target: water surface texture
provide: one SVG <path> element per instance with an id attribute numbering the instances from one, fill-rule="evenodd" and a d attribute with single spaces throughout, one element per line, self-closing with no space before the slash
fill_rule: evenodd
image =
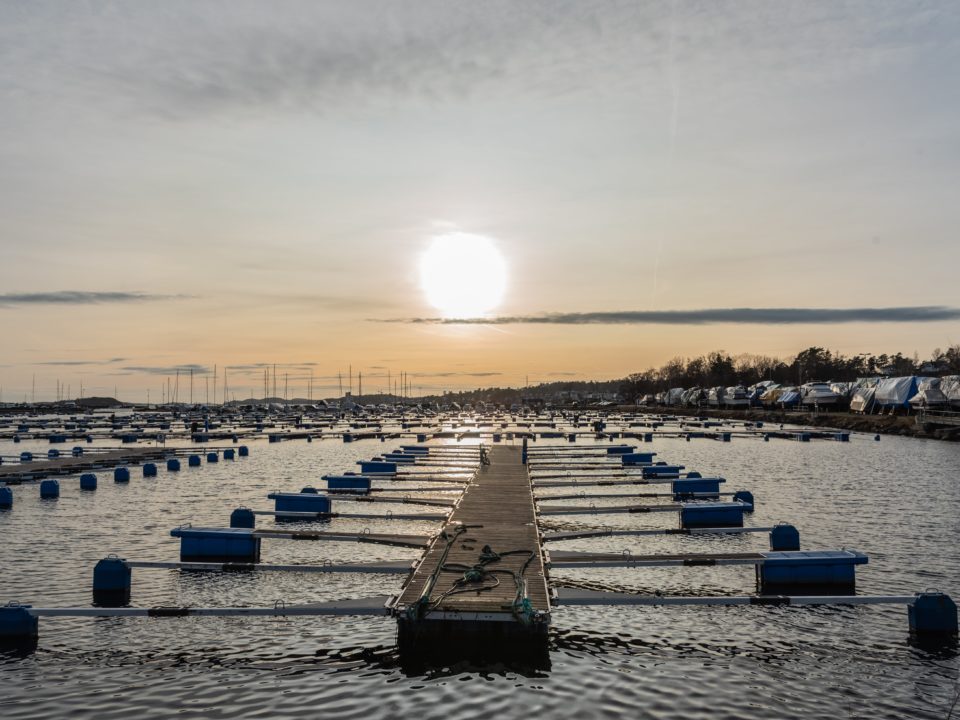
<path id="1" fill-rule="evenodd" d="M 905 606 L 872 607 L 563 607 L 554 611 L 549 668 L 455 666 L 412 672 L 401 666 L 394 647 L 396 622 L 388 618 L 212 618 L 136 619 L 42 618 L 36 652 L 0 654 L 0 716 L 7 720 L 68 715 L 75 718 L 235 717 L 348 718 L 392 717 L 691 718 L 946 718 L 957 693 L 958 661 L 955 649 L 923 649 L 909 643 Z M 804 549 L 852 548 L 868 553 L 871 562 L 858 570 L 858 594 L 906 594 L 932 587 L 960 596 L 960 446 L 932 441 L 854 435 L 849 443 L 743 439 L 722 443 L 709 440 L 658 439 L 642 446 L 692 470 L 728 478 L 725 490 L 750 489 L 758 504 L 748 523 L 762 526 L 788 520 L 799 528 Z M 76 477 L 61 479 L 61 499 L 41 502 L 36 483 L 14 487 L 15 508 L 0 514 L 0 598 L 43 606 L 89 606 L 92 566 L 110 552 L 132 560 L 178 560 L 178 541 L 168 535 L 176 525 L 225 526 L 235 506 L 270 509 L 267 492 L 296 490 L 384 450 L 382 442 L 250 442 L 251 457 L 169 473 L 145 480 L 135 467 L 129 484 L 117 484 L 103 471 L 97 492 L 80 493 Z M 392 593 L 400 587 L 398 575 L 223 574 L 134 569 L 132 605 L 218 606 L 290 604 Z M 671 594 L 743 594 L 755 591 L 752 567 L 566 570 L 552 573 L 556 582 Z M 553 544 L 558 549 L 652 552 L 735 552 L 766 549 L 765 534 L 605 538 Z M 357 543 L 296 542 L 265 539 L 263 563 L 315 563 L 417 558 L 419 551 Z M 673 513 L 548 518 L 551 526 L 671 527 L 677 522 Z M 435 522 L 333 520 L 330 529 L 423 534 L 437 529 Z M 44 442 L 2 443 L 0 454 L 47 450 Z M 273 519 L 260 517 L 257 526 L 271 527 Z"/>

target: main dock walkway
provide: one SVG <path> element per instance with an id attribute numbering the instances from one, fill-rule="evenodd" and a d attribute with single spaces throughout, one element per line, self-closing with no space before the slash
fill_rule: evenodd
<path id="1" fill-rule="evenodd" d="M 482 465 L 465 490 L 444 530 L 433 542 L 391 608 L 398 619 L 400 645 L 403 649 L 429 652 L 450 650 L 467 645 L 475 647 L 506 642 L 516 643 L 519 651 L 545 651 L 550 605 L 530 478 L 518 447 L 495 446 L 488 451 L 489 464 Z"/>

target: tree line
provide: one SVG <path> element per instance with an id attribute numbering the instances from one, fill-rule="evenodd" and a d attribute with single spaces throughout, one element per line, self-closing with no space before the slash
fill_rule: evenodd
<path id="1" fill-rule="evenodd" d="M 714 351 L 702 356 L 688 359 L 676 357 L 662 366 L 629 375 L 620 385 L 620 393 L 623 400 L 631 401 L 643 395 L 678 387 L 748 386 L 767 380 L 783 385 L 797 385 L 817 381 L 852 381 L 862 377 L 882 375 L 901 376 L 922 374 L 931 375 L 960 374 L 960 344 L 944 350 L 936 349 L 929 360 L 921 361 L 916 354 L 911 358 L 899 353 L 893 355 L 865 353 L 851 356 L 816 346 L 805 349 L 789 360 L 762 355 L 744 354 L 732 356 L 722 351 Z"/>

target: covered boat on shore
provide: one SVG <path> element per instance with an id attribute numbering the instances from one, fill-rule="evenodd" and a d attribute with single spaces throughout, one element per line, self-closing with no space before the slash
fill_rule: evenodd
<path id="1" fill-rule="evenodd" d="M 676 406 L 681 404 L 682 399 L 684 392 L 684 388 L 672 388 L 665 392 L 665 404 L 669 406 Z"/>
<path id="2" fill-rule="evenodd" d="M 724 391 L 724 387 L 713 387 L 708 390 L 706 399 L 709 406 L 719 408 L 722 402 Z"/>
<path id="3" fill-rule="evenodd" d="M 918 384 L 917 394 L 910 399 L 909 403 L 913 408 L 934 409 L 944 409 L 948 407 L 949 401 L 947 397 L 941 389 L 941 378 L 923 378 Z"/>
<path id="4" fill-rule="evenodd" d="M 760 401 L 763 406 L 768 407 L 775 407 L 779 398 L 779 397 L 783 390 L 783 386 L 775 384 L 768 387 L 760 396 Z"/>
<path id="5" fill-rule="evenodd" d="M 819 408 L 826 408 L 831 409 L 836 407 L 840 404 L 841 397 L 831 388 L 830 384 L 823 382 L 812 382 L 804 384 L 800 389 L 801 403 L 805 406 Z"/>
<path id="6" fill-rule="evenodd" d="M 776 400 L 776 405 L 782 408 L 795 407 L 799 405 L 801 401 L 801 395 L 799 387 L 784 387 L 780 389 L 780 393 Z"/>
<path id="7" fill-rule="evenodd" d="M 698 407 L 705 402 L 707 393 L 703 388 L 696 386 L 685 390 L 681 398 L 681 404 L 688 407 Z"/>
<path id="8" fill-rule="evenodd" d="M 872 385 L 865 385 L 855 389 L 850 401 L 850 408 L 851 412 L 860 413 L 862 414 L 871 412 L 873 408 L 876 391 L 876 387 Z"/>
<path id="9" fill-rule="evenodd" d="M 960 410 L 960 375 L 951 375 L 940 378 L 940 390 L 944 395 L 950 408 L 956 410 Z"/>
<path id="10" fill-rule="evenodd" d="M 732 386 L 724 389 L 721 401 L 723 406 L 727 408 L 744 408 L 748 407 L 750 402 L 748 393 L 744 387 L 740 386 Z"/>

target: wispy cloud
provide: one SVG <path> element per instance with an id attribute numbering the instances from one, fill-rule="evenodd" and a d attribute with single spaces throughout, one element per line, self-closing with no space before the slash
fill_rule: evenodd
<path id="1" fill-rule="evenodd" d="M 416 318 L 373 320 L 374 322 L 451 325 L 501 325 L 524 324 L 559 325 L 619 325 L 630 324 L 687 325 L 723 324 L 828 324 L 851 323 L 918 323 L 960 320 L 960 309 L 946 306 L 915 306 L 909 307 L 866 308 L 721 308 L 690 310 L 581 312 L 475 318 Z"/>
<path id="2" fill-rule="evenodd" d="M 130 366 L 122 368 L 122 370 L 133 373 L 137 373 L 157 375 L 175 375 L 178 371 L 182 374 L 188 374 L 192 371 L 196 374 L 204 374 L 213 372 L 214 368 L 196 364 L 186 364 L 188 365 L 165 366 Z"/>
<path id="3" fill-rule="evenodd" d="M 31 363 L 32 365 L 45 366 L 94 366 L 99 365 L 114 364 L 126 361 L 126 358 L 113 358 L 105 360 L 56 360 Z"/>
<path id="4" fill-rule="evenodd" d="M 473 377 L 478 378 L 500 376 L 502 372 L 484 371 L 480 371 L 478 372 L 446 372 L 419 374 L 413 375 L 411 377 L 420 378 L 438 378 L 461 377 Z"/>
<path id="5" fill-rule="evenodd" d="M 640 71 L 659 72 L 668 39 L 688 65 L 712 67 L 728 81 L 729 70 L 750 69 L 749 78 L 764 72 L 816 75 L 839 51 L 846 51 L 835 70 L 849 73 L 882 60 L 916 30 L 940 18 L 933 9 L 918 9 L 895 3 L 872 3 L 868 14 L 856 3 L 805 3 L 792 8 L 789 19 L 765 3 L 681 4 L 676 10 L 663 4 L 594 1 L 566 4 L 560 14 L 549 1 L 520 3 L 450 3 L 439 0 L 419 3 L 287 3 L 282 14 L 259 2 L 188 3 L 175 12 L 144 5 L 118 12 L 116 20 L 80 10 L 54 12 L 28 5 L 3 12 L 7 34 L 0 58 L 19 70 L 6 81 L 22 92 L 37 92 L 45 82 L 59 82 L 61 91 L 108 90 L 162 117 L 180 117 L 239 108 L 305 108 L 319 113 L 348 99 L 385 97 L 459 98 L 485 88 L 517 87 L 550 95 L 605 83 L 625 84 Z M 35 42 L 41 32 L 47 43 Z"/>
<path id="6" fill-rule="evenodd" d="M 77 360 L 66 360 L 64 361 L 47 361 L 34 363 L 35 365 L 44 366 L 83 366 L 100 364 L 95 361 Z"/>
<path id="7" fill-rule="evenodd" d="M 165 295 L 134 292 L 110 291 L 103 292 L 93 291 L 80 291 L 63 290 L 55 291 L 28 293 L 6 293 L 0 294 L 0 307 L 11 307 L 27 305 L 41 305 L 45 304 L 66 305 L 112 304 L 136 303 L 173 299 L 184 299 L 190 297 L 185 295 Z"/>

